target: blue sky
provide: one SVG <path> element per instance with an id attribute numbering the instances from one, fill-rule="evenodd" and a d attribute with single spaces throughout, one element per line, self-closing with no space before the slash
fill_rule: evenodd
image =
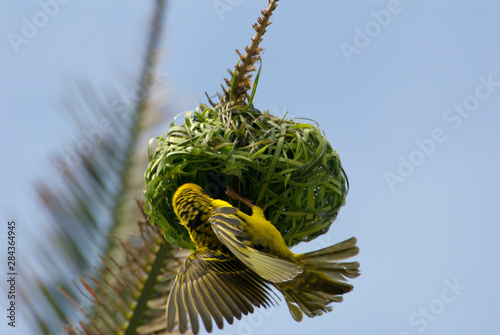
<path id="1" fill-rule="evenodd" d="M 355 289 L 329 314 L 295 324 L 284 305 L 262 312 L 214 334 L 272 334 L 278 331 L 293 334 L 499 334 L 498 311 L 500 307 L 499 271 L 500 255 L 500 224 L 494 203 L 500 198 L 499 155 L 500 123 L 500 2 L 494 1 L 309 1 L 281 1 L 264 38 L 263 66 L 254 106 L 277 115 L 312 118 L 320 124 L 333 147 L 338 150 L 351 185 L 345 208 L 327 234 L 293 251 L 299 252 L 317 249 L 356 235 L 359 241 L 362 276 L 354 280 Z M 151 1 L 19 1 L 7 0 L 0 5 L 0 60 L 1 122 L 0 211 L 3 235 L 6 221 L 15 217 L 20 227 L 19 245 L 27 247 L 44 229 L 34 197 L 34 181 L 57 177 L 50 159 L 83 134 L 74 133 L 60 104 L 72 80 L 89 79 L 100 88 L 113 83 L 138 68 L 151 9 Z M 243 50 L 254 33 L 251 25 L 268 2 L 241 0 L 179 1 L 170 2 L 162 44 L 163 50 L 162 72 L 171 90 L 170 98 L 180 112 L 194 109 L 199 101 L 206 102 L 204 92 L 214 93 L 237 59 L 235 49 Z M 15 334 L 0 317 L 0 330 Z M 12 43 L 13 34 L 25 35 L 29 37 Z M 38 23 L 36 33 L 23 26 Z M 2 296 L 1 309 L 7 303 Z"/>

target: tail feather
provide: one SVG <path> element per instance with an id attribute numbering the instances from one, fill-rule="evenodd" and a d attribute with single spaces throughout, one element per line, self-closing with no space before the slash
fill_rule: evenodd
<path id="1" fill-rule="evenodd" d="M 347 276 L 347 278 L 356 278 L 359 274 L 359 262 L 350 262 L 348 263 L 320 263 L 312 264 L 307 268 L 313 271 L 319 272 L 325 274 L 332 279 L 337 280 L 345 281 Z"/>
<path id="2" fill-rule="evenodd" d="M 336 302 L 341 302 L 343 299 L 342 295 L 352 290 L 353 286 L 347 282 L 347 278 L 356 278 L 359 274 L 359 262 L 338 262 L 359 254 L 359 249 L 356 245 L 356 238 L 352 238 L 337 244 L 320 250 L 298 255 L 295 256 L 303 265 L 305 271 L 290 282 L 276 284 L 277 288 L 283 293 L 292 316 L 296 321 L 300 322 L 303 317 L 302 311 L 309 317 L 313 317 L 332 311 L 331 303 Z"/>
<path id="3" fill-rule="evenodd" d="M 347 259 L 356 255 L 359 253 L 359 248 L 356 246 L 357 240 L 354 236 L 352 238 L 329 247 L 315 251 L 303 254 L 296 255 L 298 259 L 302 261 L 304 264 L 311 263 L 313 264 L 319 262 L 323 261 L 332 262 Z"/>
<path id="4" fill-rule="evenodd" d="M 294 319 L 299 322 L 302 320 L 304 312 L 309 318 L 319 316 L 325 313 L 332 312 L 332 307 L 328 305 L 332 302 L 340 302 L 343 300 L 342 296 L 336 296 L 325 294 L 301 293 L 292 292 L 284 293 L 285 298 L 289 307 L 291 306 L 296 307 L 293 303 L 295 303 L 300 309 L 295 311 L 293 314 L 291 308 L 290 310 L 291 314 Z"/>

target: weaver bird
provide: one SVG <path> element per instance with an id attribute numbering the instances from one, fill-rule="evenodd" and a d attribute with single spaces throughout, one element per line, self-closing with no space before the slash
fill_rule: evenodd
<path id="1" fill-rule="evenodd" d="M 229 189 L 227 194 L 251 207 L 253 214 L 249 216 L 225 201 L 211 198 L 197 184 L 187 183 L 178 188 L 173 197 L 173 208 L 182 225 L 187 229 L 197 249 L 183 262 L 174 280 L 174 284 L 168 297 L 166 314 L 168 331 L 173 332 L 177 319 L 179 326 L 179 332 L 187 332 L 189 319 L 193 334 L 199 333 L 199 315 L 208 333 L 212 331 L 212 318 L 221 330 L 224 318 L 231 325 L 234 318 L 240 319 L 243 314 L 253 313 L 255 307 L 268 307 L 274 303 L 270 295 L 272 285 L 283 294 L 293 319 L 300 322 L 304 313 L 310 318 L 332 310 L 331 302 L 342 302 L 342 295 L 352 290 L 353 286 L 346 282 L 346 277 L 353 278 L 359 275 L 359 262 L 341 263 L 340 261 L 356 255 L 359 251 L 354 238 L 320 250 L 303 254 L 294 254 L 286 245 L 279 231 L 265 217 L 261 208 L 252 204 Z"/>

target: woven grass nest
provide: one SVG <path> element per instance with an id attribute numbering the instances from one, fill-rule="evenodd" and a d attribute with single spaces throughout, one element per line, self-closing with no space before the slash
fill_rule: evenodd
<path id="1" fill-rule="evenodd" d="M 211 197 L 224 199 L 246 212 L 252 213 L 247 207 L 228 198 L 224 193 L 227 185 L 231 187 L 238 193 L 263 209 L 266 217 L 281 233 L 287 245 L 291 247 L 303 241 L 309 241 L 327 232 L 345 201 L 348 188 L 348 181 L 338 156 L 319 128 L 311 124 L 277 117 L 255 109 L 252 103 L 239 104 L 233 103 L 220 103 L 212 107 L 202 105 L 194 112 L 185 113 L 184 124 L 176 125 L 174 120 L 167 132 L 159 138 L 154 153 L 150 153 L 150 161 L 145 174 L 146 186 L 145 192 L 146 200 L 145 210 L 149 213 L 151 221 L 164 229 L 166 239 L 171 243 L 187 248 L 194 247 L 185 228 L 179 224 L 172 207 L 171 200 L 177 188 L 187 182 L 198 183 Z"/>

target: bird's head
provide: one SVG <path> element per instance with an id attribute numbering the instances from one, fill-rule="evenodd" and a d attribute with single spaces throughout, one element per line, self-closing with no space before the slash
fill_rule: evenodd
<path id="1" fill-rule="evenodd" d="M 188 183 L 179 187 L 174 194 L 172 202 L 175 214 L 179 218 L 181 225 L 195 229 L 200 223 L 207 222 L 209 217 L 213 211 L 212 200 L 204 191 L 203 188 L 196 184 Z"/>

